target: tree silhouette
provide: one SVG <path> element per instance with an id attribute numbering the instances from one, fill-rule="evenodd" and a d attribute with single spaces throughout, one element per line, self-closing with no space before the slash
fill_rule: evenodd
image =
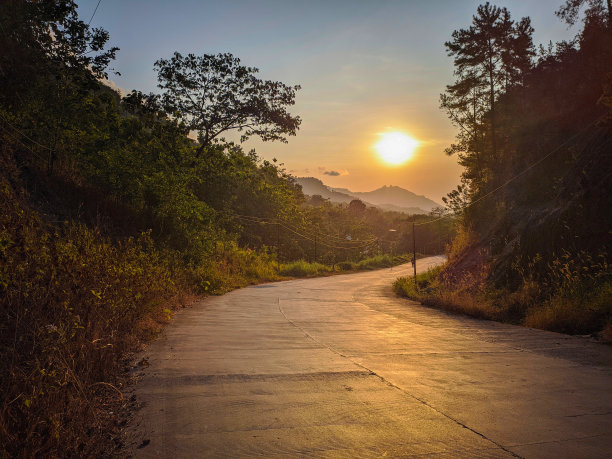
<path id="1" fill-rule="evenodd" d="M 447 154 L 459 153 L 459 163 L 466 167 L 465 178 L 477 185 L 483 185 L 487 180 L 487 165 L 500 161 L 498 133 L 498 117 L 497 102 L 500 96 L 510 88 L 521 84 L 523 75 L 529 70 L 534 52 L 531 36 L 533 32 L 529 18 L 523 18 L 518 24 L 513 21 L 507 9 L 494 6 L 487 3 L 478 7 L 471 26 L 467 29 L 461 29 L 453 32 L 451 41 L 445 43 L 449 56 L 454 57 L 456 82 L 447 86 L 446 92 L 441 95 L 441 107 L 446 110 L 453 123 L 460 128 L 456 143 L 447 148 Z"/>
<path id="2" fill-rule="evenodd" d="M 349 211 L 359 214 L 364 212 L 366 208 L 366 206 L 362 201 L 358 199 L 351 200 L 348 206 Z"/>
<path id="3" fill-rule="evenodd" d="M 288 86 L 280 82 L 259 80 L 255 75 L 259 69 L 240 65 L 240 60 L 229 53 L 197 56 L 193 54 L 183 56 L 177 52 L 169 59 L 160 59 L 155 64 L 155 68 L 158 72 L 158 87 L 164 90 L 161 99 L 163 105 L 168 112 L 182 122 L 191 131 L 196 131 L 201 145 L 200 153 L 209 145 L 219 140 L 219 136 L 226 131 L 235 130 L 241 133 L 241 142 L 256 134 L 264 141 L 279 140 L 286 143 L 286 135 L 295 135 L 301 122 L 299 117 L 295 117 L 288 113 L 286 107 L 294 104 L 296 92 L 300 86 Z"/>
<path id="4" fill-rule="evenodd" d="M 607 6 L 607 14 L 608 26 L 612 28 L 612 0 L 606 0 L 606 7 L 603 4 L 603 0 L 566 0 L 566 2 L 554 13 L 570 25 L 574 25 L 578 18 L 581 7 L 587 5 L 586 12 L 587 15 L 596 14 L 603 14 L 603 13 Z"/>

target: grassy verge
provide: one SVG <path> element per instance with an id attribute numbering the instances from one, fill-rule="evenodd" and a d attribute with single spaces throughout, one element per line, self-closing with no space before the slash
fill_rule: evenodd
<path id="1" fill-rule="evenodd" d="M 543 296 L 541 287 L 533 281 L 526 281 L 514 292 L 491 288 L 487 283 L 464 280 L 463 284 L 444 282 L 445 267 L 438 267 L 417 276 L 417 286 L 415 287 L 414 278 L 398 278 L 392 286 L 397 294 L 450 312 L 470 315 L 474 317 L 510 323 L 535 328 L 571 334 L 594 334 L 605 342 L 612 342 L 612 282 L 608 279 L 603 279 L 587 291 L 578 279 L 573 280 L 572 289 L 567 285 L 561 286 L 548 295 Z"/>
<path id="2" fill-rule="evenodd" d="M 125 379 L 126 355 L 157 335 L 170 320 L 174 310 L 205 294 L 220 294 L 246 285 L 279 279 L 283 276 L 302 277 L 326 275 L 340 272 L 388 267 L 408 261 L 406 257 L 377 256 L 333 267 L 301 261 L 282 265 L 278 274 L 273 255 L 241 248 L 231 242 L 219 243 L 200 263 L 188 262 L 180 251 L 160 248 L 146 232 L 132 238 L 110 238 L 100 231 L 79 221 L 50 222 L 35 210 L 23 187 L 3 178 L 0 182 L 0 384 L 0 457 L 28 456 L 88 456 L 111 455 L 119 445 L 119 420 L 117 413 L 129 405 L 122 395 Z"/>
<path id="3" fill-rule="evenodd" d="M 311 277 L 323 275 L 332 272 L 332 268 L 322 264 L 314 262 L 308 262 L 304 260 L 298 260 L 290 263 L 282 264 L 280 268 L 280 273 L 282 276 L 293 277 Z"/>
<path id="4" fill-rule="evenodd" d="M 272 258 L 266 254 L 240 249 L 234 245 L 218 246 L 208 262 L 195 265 L 186 264 L 177 252 L 157 249 L 148 232 L 134 238 L 111 240 L 96 230 L 77 222 L 64 222 L 57 225 L 50 225 L 31 207 L 25 196 L 3 180 L 0 185 L 0 387 L 0 457 L 24 456 L 58 457 L 63 456 L 88 457 L 103 454 L 112 455 L 119 442 L 117 412 L 127 404 L 121 393 L 124 383 L 125 355 L 156 335 L 169 320 L 173 312 L 204 293 L 219 293 L 251 283 L 277 279 Z"/>
<path id="5" fill-rule="evenodd" d="M 343 261 L 330 266 L 315 262 L 308 262 L 303 260 L 299 260 L 291 263 L 281 264 L 280 271 L 280 276 L 295 277 L 311 277 L 350 272 L 379 269 L 391 267 L 410 262 L 411 256 L 405 255 L 392 256 L 388 254 L 382 254 L 368 257 L 356 262 L 348 261 Z M 422 257 L 418 253 L 417 258 Z"/>

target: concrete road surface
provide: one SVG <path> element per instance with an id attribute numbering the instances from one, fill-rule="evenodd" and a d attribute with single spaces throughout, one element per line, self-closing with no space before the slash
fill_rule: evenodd
<path id="1" fill-rule="evenodd" d="M 260 285 L 213 297 L 177 314 L 164 337 L 153 343 L 145 354 L 151 362 L 135 391 L 142 405 L 129 428 L 133 439 L 132 452 L 136 457 L 190 458 L 195 457 L 420 457 L 612 457 L 612 348 L 580 338 L 452 315 L 395 297 L 390 286 L 395 277 L 411 273 L 410 265 L 380 271 Z M 418 261 L 420 271 L 442 261 L 438 256 Z"/>

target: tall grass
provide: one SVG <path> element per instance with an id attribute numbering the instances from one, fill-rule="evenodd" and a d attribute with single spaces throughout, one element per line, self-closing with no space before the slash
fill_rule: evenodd
<path id="1" fill-rule="evenodd" d="M 49 227 L 24 203 L 7 182 L 0 185 L 0 313 L 2 317 L 0 336 L 0 436 L 3 450 L 32 455 L 89 455 L 98 450 L 93 440 L 107 427 L 101 420 L 105 417 L 97 401 L 105 390 L 115 394 L 120 357 L 137 341 L 145 316 L 168 315 L 171 302 L 182 290 L 182 278 L 153 246 L 148 235 L 113 243 L 84 225 L 67 223 L 60 228 Z"/>
<path id="2" fill-rule="evenodd" d="M 115 431 L 115 416 L 108 413 L 121 406 L 122 358 L 142 341 L 153 337 L 171 317 L 173 309 L 185 304 L 197 294 L 218 293 L 250 283 L 278 278 L 271 255 L 238 248 L 235 244 L 219 245 L 210 259 L 197 264 L 185 264 L 179 253 L 156 248 L 148 232 L 138 237 L 112 241 L 95 230 L 77 222 L 65 222 L 55 226 L 46 223 L 29 205 L 25 195 L 19 193 L 5 180 L 0 185 L 0 385 L 0 458 L 19 454 L 24 457 L 93 456 L 114 445 L 108 433 Z"/>
<path id="3" fill-rule="evenodd" d="M 331 267 L 315 262 L 308 262 L 303 260 L 299 260 L 291 263 L 282 264 L 280 268 L 280 274 L 284 276 L 295 277 L 313 277 L 329 273 L 332 271 Z"/>
<path id="4" fill-rule="evenodd" d="M 378 269 L 390 267 L 408 262 L 412 256 L 406 255 L 392 256 L 388 254 L 381 254 L 368 257 L 356 262 L 350 261 L 345 261 L 339 262 L 331 266 L 315 262 L 308 262 L 304 260 L 300 260 L 288 263 L 282 264 L 280 268 L 280 273 L 282 276 L 295 277 L 311 277 L 347 271 L 357 271 Z"/>
<path id="5" fill-rule="evenodd" d="M 399 264 L 406 263 L 410 261 L 411 257 L 407 255 L 395 256 L 388 254 L 382 254 L 363 259 L 355 264 L 355 269 L 362 270 L 368 270 L 385 268 L 395 266 Z"/>
<path id="6" fill-rule="evenodd" d="M 522 272 L 522 282 L 516 290 L 510 291 L 506 288 L 494 288 L 487 278 L 489 270 L 483 266 L 473 272 L 464 272 L 459 276 L 449 272 L 453 267 L 440 267 L 417 276 L 417 289 L 412 278 L 398 278 L 393 285 L 397 294 L 433 306 L 453 312 L 466 314 L 476 317 L 524 325 L 530 327 L 572 334 L 582 334 L 597 333 L 603 341 L 612 342 L 612 274 L 605 254 L 601 254 L 595 259 L 587 254 L 580 253 L 573 256 L 565 255 L 554 257 L 542 266 L 540 257 L 535 257 Z"/>

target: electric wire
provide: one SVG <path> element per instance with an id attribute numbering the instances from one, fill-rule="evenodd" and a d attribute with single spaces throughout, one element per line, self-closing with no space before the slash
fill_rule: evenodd
<path id="1" fill-rule="evenodd" d="M 371 245 L 371 241 L 365 244 L 357 245 L 346 247 L 334 245 L 325 241 L 321 239 L 316 239 L 293 229 L 285 225 L 279 221 L 268 221 L 255 217 L 251 218 L 246 216 L 235 215 L 237 218 L 251 222 L 273 225 L 278 225 L 284 228 L 294 234 L 304 239 L 316 244 L 330 248 L 345 250 L 362 249 Z"/>
<path id="2" fill-rule="evenodd" d="M 46 149 L 50 151 L 53 151 L 53 149 L 38 142 L 33 139 L 25 134 L 17 128 L 0 112 L 0 116 L 8 126 L 12 128 L 12 129 L 23 137 L 30 141 L 34 144 L 44 149 Z"/>
<path id="3" fill-rule="evenodd" d="M 97 4 L 91 17 L 88 23 L 88 27 L 90 25 L 96 13 L 101 2 L 101 0 L 98 0 Z"/>
<path id="4" fill-rule="evenodd" d="M 339 242 L 337 243 L 355 244 L 359 245 L 366 242 L 371 242 L 379 240 L 375 237 L 365 239 L 347 240 L 347 239 L 329 234 L 330 233 L 324 233 L 320 231 L 316 231 L 313 235 L 313 230 L 304 229 L 303 231 L 308 234 L 309 232 L 311 237 L 317 236 L 318 237 L 323 237 L 327 239 L 331 239 Z M 288 222 L 283 222 L 287 225 L 290 226 L 294 229 L 296 229 L 296 225 L 294 225 Z M 301 229 L 298 227 L 298 232 Z"/>
<path id="5" fill-rule="evenodd" d="M 316 238 L 317 242 L 328 247 L 346 249 L 358 249 L 378 242 L 379 238 L 373 238 L 362 240 L 356 240 L 348 241 L 326 233 L 308 234 L 308 231 L 303 231 L 286 222 L 276 219 L 272 219 L 260 217 L 242 215 L 226 211 L 220 212 L 248 222 L 282 226 L 289 231 L 297 235 L 314 243 Z M 339 239 L 341 243 L 347 244 L 349 246 L 339 246 L 326 241 L 326 239 Z"/>
<path id="6" fill-rule="evenodd" d="M 13 140 L 17 142 L 22 145 L 25 149 L 29 150 L 35 157 L 42 161 L 45 161 L 45 158 L 44 158 L 34 151 L 30 146 L 25 144 L 22 140 L 17 137 L 12 137 L 12 135 L 4 126 L 0 126 L 7 136 L 11 137 L 11 140 Z"/>
<path id="7" fill-rule="evenodd" d="M 481 201 L 495 193 L 526 173 L 560 150 L 569 143 L 584 133 L 598 123 L 604 117 L 600 117 L 569 138 L 545 155 L 514 176 L 509 179 L 502 184 L 475 200 L 463 207 L 462 212 Z M 435 219 L 424 222 L 414 223 L 415 226 L 421 226 L 435 222 L 444 219 L 459 216 L 456 214 L 451 215 L 447 215 L 439 217 Z"/>

